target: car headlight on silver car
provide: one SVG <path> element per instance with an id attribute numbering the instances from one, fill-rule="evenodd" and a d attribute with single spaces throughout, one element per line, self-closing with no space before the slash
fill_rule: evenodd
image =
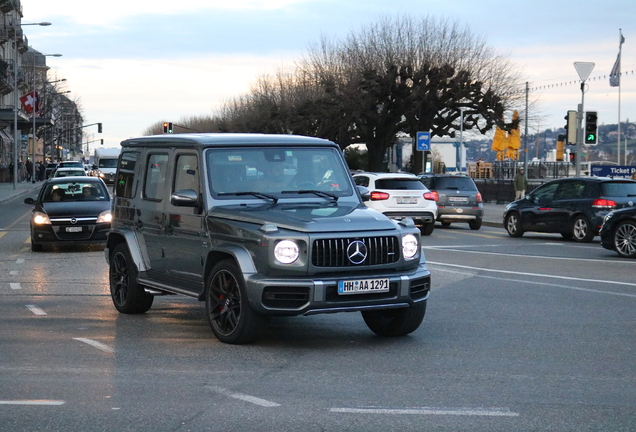
<path id="1" fill-rule="evenodd" d="M 106 211 L 105 211 L 99 214 L 97 219 L 97 223 L 111 223 L 112 219 L 112 215 L 110 210 Z"/>
<path id="2" fill-rule="evenodd" d="M 277 260 L 283 264 L 290 264 L 294 262 L 298 259 L 299 255 L 299 247 L 294 241 L 290 240 L 282 240 L 276 244 L 274 250 L 274 254 Z"/>
<path id="3" fill-rule="evenodd" d="M 402 249 L 404 258 L 408 260 L 413 259 L 417 255 L 419 247 L 417 237 L 411 234 L 406 234 L 402 239 Z"/>

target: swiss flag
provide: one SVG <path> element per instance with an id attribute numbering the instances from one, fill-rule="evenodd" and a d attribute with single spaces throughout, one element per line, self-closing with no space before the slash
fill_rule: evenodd
<path id="1" fill-rule="evenodd" d="M 28 93 L 20 98 L 20 102 L 21 102 L 24 109 L 26 113 L 32 113 L 33 111 L 38 112 L 39 110 L 39 96 L 37 92 L 33 92 Z"/>

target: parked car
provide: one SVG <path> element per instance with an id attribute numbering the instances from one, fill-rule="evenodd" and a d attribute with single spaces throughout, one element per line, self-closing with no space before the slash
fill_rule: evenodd
<path id="1" fill-rule="evenodd" d="M 48 163 L 45 168 L 45 179 L 47 179 L 51 177 L 54 172 L 57 168 L 58 164 L 56 163 Z"/>
<path id="2" fill-rule="evenodd" d="M 111 200 L 105 184 L 98 178 L 85 176 L 83 177 L 64 177 L 48 179 L 42 186 L 36 199 L 28 198 L 23 201 L 27 204 L 34 205 L 30 223 L 31 235 L 31 251 L 41 251 L 44 245 L 72 244 L 105 243 L 110 226 L 111 218 Z"/>
<path id="3" fill-rule="evenodd" d="M 87 175 L 83 168 L 71 167 L 58 167 L 54 172 L 52 176 L 54 178 L 63 177 L 80 176 L 87 176 Z"/>
<path id="4" fill-rule="evenodd" d="M 636 208 L 632 202 L 632 206 L 611 212 L 606 215 L 600 232 L 601 244 L 603 248 L 616 251 L 621 257 L 632 258 L 636 258 Z"/>
<path id="5" fill-rule="evenodd" d="M 578 242 L 590 242 L 599 232 L 605 216 L 611 211 L 632 205 L 636 199 L 636 181 L 596 177 L 566 178 L 550 181 L 542 185 L 522 199 L 513 202 L 507 205 L 504 212 L 504 226 L 511 237 L 521 237 L 525 231 L 560 233 L 565 239 L 573 239 Z"/>
<path id="6" fill-rule="evenodd" d="M 412 218 L 420 229 L 423 235 L 429 235 L 433 232 L 438 209 L 435 196 L 414 174 L 404 173 L 376 173 L 365 172 L 353 174 L 353 178 L 356 185 L 369 189 L 369 197 L 364 203 L 369 207 L 380 212 L 393 219 L 400 220 L 407 218 Z"/>
<path id="7" fill-rule="evenodd" d="M 435 196 L 437 205 L 437 220 L 444 226 L 449 226 L 453 223 L 468 223 L 471 230 L 479 230 L 482 224 L 484 210 L 482 197 L 475 183 L 471 177 L 461 175 L 439 174 L 420 174 L 419 177 L 422 182 Z"/>
<path id="8" fill-rule="evenodd" d="M 110 271 L 110 290 L 114 307 L 123 314 L 145 313 L 150 309 L 155 295 L 182 294 L 205 302 L 207 319 L 214 334 L 221 342 L 236 344 L 254 342 L 266 326 L 268 317 L 359 311 L 370 330 L 383 336 L 401 336 L 415 331 L 423 320 L 430 289 L 430 273 L 426 267 L 421 245 L 421 234 L 411 219 L 395 222 L 364 206 L 348 171 L 342 152 L 337 144 L 323 139 L 288 135 L 242 134 L 168 134 L 130 139 L 123 142 L 114 184 L 113 221 L 105 252 Z"/>

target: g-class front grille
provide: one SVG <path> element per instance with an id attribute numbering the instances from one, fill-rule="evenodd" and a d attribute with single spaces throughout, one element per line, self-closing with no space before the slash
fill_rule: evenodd
<path id="1" fill-rule="evenodd" d="M 400 256 L 400 251 L 397 237 L 393 236 L 380 236 L 378 237 L 363 237 L 328 239 L 320 239 L 314 240 L 312 247 L 312 265 L 319 267 L 337 267 L 360 266 L 368 266 L 394 263 L 398 261 Z"/>

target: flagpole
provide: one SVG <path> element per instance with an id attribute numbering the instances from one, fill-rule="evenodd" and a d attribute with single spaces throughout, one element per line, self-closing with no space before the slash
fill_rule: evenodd
<path id="1" fill-rule="evenodd" d="M 618 79 L 618 128 L 617 133 L 618 131 L 618 138 L 617 136 L 618 141 L 617 145 L 618 157 L 618 165 L 621 165 L 621 156 L 620 158 L 621 152 L 621 93 L 620 70 L 620 64 L 619 62 Z M 621 53 L 622 51 L 622 29 L 619 29 L 619 52 L 618 56 L 619 60 L 622 59 Z M 626 166 L 626 147 L 625 149 L 625 155 L 624 157 Z"/>

